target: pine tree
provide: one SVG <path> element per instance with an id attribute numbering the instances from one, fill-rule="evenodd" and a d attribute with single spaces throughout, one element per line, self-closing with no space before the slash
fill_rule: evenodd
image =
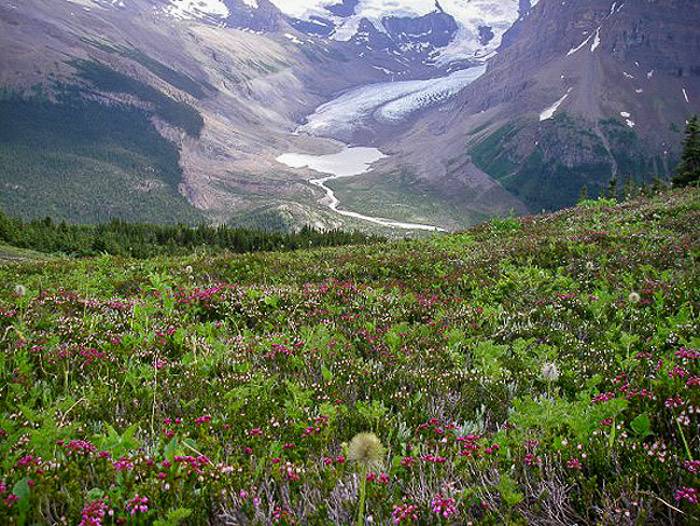
<path id="1" fill-rule="evenodd" d="M 588 199 L 588 189 L 587 185 L 583 185 L 580 191 L 578 202 L 582 202 Z"/>
<path id="2" fill-rule="evenodd" d="M 613 199 L 617 199 L 618 195 L 618 182 L 616 176 L 612 176 L 608 184 L 606 191 L 606 197 Z"/>
<path id="3" fill-rule="evenodd" d="M 631 176 L 626 178 L 623 188 L 623 200 L 629 200 L 634 198 L 639 195 L 639 187 L 637 181 Z"/>
<path id="4" fill-rule="evenodd" d="M 700 184 L 700 122 L 697 116 L 693 116 L 688 123 L 686 130 L 686 136 L 681 162 L 677 170 L 677 174 L 673 180 L 674 186 L 681 187 Z"/>

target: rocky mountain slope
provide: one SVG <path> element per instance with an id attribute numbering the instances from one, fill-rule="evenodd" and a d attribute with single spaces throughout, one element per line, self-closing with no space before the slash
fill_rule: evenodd
<path id="1" fill-rule="evenodd" d="M 488 72 L 460 93 L 450 112 L 424 117 L 403 140 L 403 149 L 411 152 L 416 142 L 444 152 L 449 159 L 470 156 L 473 164 L 497 180 L 534 210 L 559 207 L 574 202 L 582 186 L 598 192 L 614 174 L 622 183 L 625 179 L 648 180 L 655 176 L 666 177 L 675 167 L 686 119 L 700 110 L 700 7 L 697 2 L 685 0 L 636 1 L 586 0 L 571 2 L 543 0 L 526 16 L 521 19 L 504 39 L 511 44 L 489 63 Z"/>
<path id="2" fill-rule="evenodd" d="M 10 213 L 27 216 L 45 215 L 82 221 L 104 220 L 114 216 L 153 221 L 194 221 L 203 220 L 336 226 L 349 223 L 321 207 L 319 191 L 307 182 L 314 174 L 283 168 L 274 158 L 287 151 L 329 152 L 339 146 L 333 141 L 293 133 L 315 108 L 348 89 L 394 78 L 420 79 L 443 74 L 449 63 L 432 58 L 438 50 L 466 41 L 464 19 L 459 22 L 435 3 L 418 2 L 409 12 L 371 2 L 320 3 L 317 10 L 293 11 L 290 3 L 246 0 L 204 1 L 170 0 L 77 0 L 10 2 L 0 5 L 0 33 L 4 51 L 0 56 L 3 120 L 11 124 L 0 133 L 4 169 L 0 177 L 3 189 L 0 205 Z M 494 1 L 472 5 L 495 27 L 480 25 L 493 42 L 514 19 L 513 9 L 490 11 L 485 7 L 502 4 Z M 331 26 L 327 32 L 318 30 L 320 9 Z"/>

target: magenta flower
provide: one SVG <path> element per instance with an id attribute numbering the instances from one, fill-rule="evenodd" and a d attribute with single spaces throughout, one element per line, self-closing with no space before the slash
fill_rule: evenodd
<path id="1" fill-rule="evenodd" d="M 126 506 L 126 510 L 131 516 L 135 516 L 138 513 L 147 513 L 149 509 L 148 505 L 149 501 L 148 497 L 136 495 L 128 501 Z"/>
<path id="2" fill-rule="evenodd" d="M 212 418 L 211 416 L 207 415 L 202 415 L 204 416 L 197 417 L 194 421 L 195 424 L 199 426 L 200 425 L 211 422 Z"/>
<path id="3" fill-rule="evenodd" d="M 446 519 L 448 519 L 457 513 L 456 500 L 450 497 L 443 497 L 440 493 L 432 499 L 431 505 L 433 513 L 437 514 Z"/>
<path id="4" fill-rule="evenodd" d="M 109 512 L 111 515 L 111 511 L 102 498 L 91 502 L 85 505 L 82 511 L 82 519 L 78 526 L 102 526 L 105 517 Z"/>
<path id="5" fill-rule="evenodd" d="M 128 458 L 123 457 L 113 463 L 113 466 L 116 471 L 121 472 L 128 471 L 133 469 L 134 465 Z"/>
<path id="6" fill-rule="evenodd" d="M 684 500 L 691 504 L 698 504 L 699 494 L 698 490 L 696 488 L 686 487 L 682 487 L 677 489 L 674 495 L 675 502 L 680 502 Z"/>
<path id="7" fill-rule="evenodd" d="M 573 458 L 567 461 L 567 468 L 574 470 L 580 470 L 582 469 L 582 465 L 579 459 L 577 458 Z"/>
<path id="8" fill-rule="evenodd" d="M 395 505 L 392 512 L 392 521 L 394 525 L 410 524 L 419 520 L 419 507 L 411 503 L 406 503 L 401 505 Z"/>
<path id="9" fill-rule="evenodd" d="M 700 473 L 700 460 L 688 460 L 683 463 L 683 467 L 690 473 L 695 474 Z M 1 490 L 0 493 L 2 493 Z"/>

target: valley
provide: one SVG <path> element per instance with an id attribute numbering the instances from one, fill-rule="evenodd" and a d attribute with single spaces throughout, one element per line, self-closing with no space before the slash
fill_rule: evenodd
<path id="1" fill-rule="evenodd" d="M 444 230 L 434 225 L 401 222 L 381 217 L 369 216 L 341 208 L 340 203 L 334 191 L 326 184 L 337 179 L 351 177 L 371 171 L 372 164 L 385 157 L 377 148 L 346 147 L 338 153 L 324 155 L 284 154 L 277 158 L 278 161 L 293 168 L 307 168 L 317 172 L 332 174 L 325 177 L 310 180 L 310 183 L 322 189 L 326 195 L 325 201 L 329 209 L 343 216 L 368 222 L 385 227 L 409 230 L 417 230 L 437 232 Z"/>
<path id="2" fill-rule="evenodd" d="M 700 51 L 700 44 L 687 19 L 700 16 L 686 0 L 666 0 L 647 7 L 602 0 L 571 4 L 510 0 L 385 2 L 380 0 L 291 2 L 219 0 L 204 3 L 165 0 L 10 1 L 0 7 L 0 89 L 7 125 L 0 135 L 0 155 L 11 160 L 0 173 L 0 204 L 7 212 L 29 219 L 46 212 L 57 220 L 88 223 L 118 217 L 139 221 L 209 223 L 293 230 L 301 227 L 361 229 L 395 237 L 417 234 L 423 226 L 455 231 L 492 218 L 558 209 L 575 203 L 584 186 L 590 195 L 601 195 L 612 176 L 638 185 L 669 178 L 677 161 L 685 121 L 700 108 L 700 78 L 694 58 Z M 386 156 L 362 174 L 319 182 L 318 172 L 277 162 L 284 153 L 327 155 L 338 151 L 339 143 L 377 149 Z M 56 122 L 79 107 L 89 107 L 102 117 L 90 122 L 90 134 L 74 129 L 60 135 Z M 14 116 L 10 108 L 18 100 L 35 115 L 31 126 Z M 32 157 L 33 145 L 44 140 L 50 145 L 41 161 Z M 680 52 L 663 38 L 668 32 L 687 43 Z M 133 113 L 139 125 L 132 131 L 126 121 Z M 663 31 L 647 23 L 657 15 Z"/>
<path id="3" fill-rule="evenodd" d="M 572 526 L 687 526 L 700 524 L 700 3 L 696 0 L 0 0 L 0 526 Z"/>

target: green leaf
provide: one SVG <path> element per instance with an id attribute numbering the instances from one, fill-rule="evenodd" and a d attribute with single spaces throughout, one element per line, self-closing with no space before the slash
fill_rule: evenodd
<path id="1" fill-rule="evenodd" d="M 642 413 L 632 420 L 630 424 L 631 429 L 642 439 L 652 434 L 651 427 L 651 422 L 649 417 L 646 413 Z"/>
<path id="2" fill-rule="evenodd" d="M 192 510 L 185 508 L 177 508 L 179 509 L 170 510 L 167 515 L 167 519 L 160 519 L 153 522 L 154 526 L 178 526 L 184 521 L 190 517 L 192 513 Z"/>
<path id="3" fill-rule="evenodd" d="M 331 370 L 329 369 L 324 365 L 322 365 L 321 368 L 322 376 L 325 382 L 331 382 L 334 376 Z"/>

